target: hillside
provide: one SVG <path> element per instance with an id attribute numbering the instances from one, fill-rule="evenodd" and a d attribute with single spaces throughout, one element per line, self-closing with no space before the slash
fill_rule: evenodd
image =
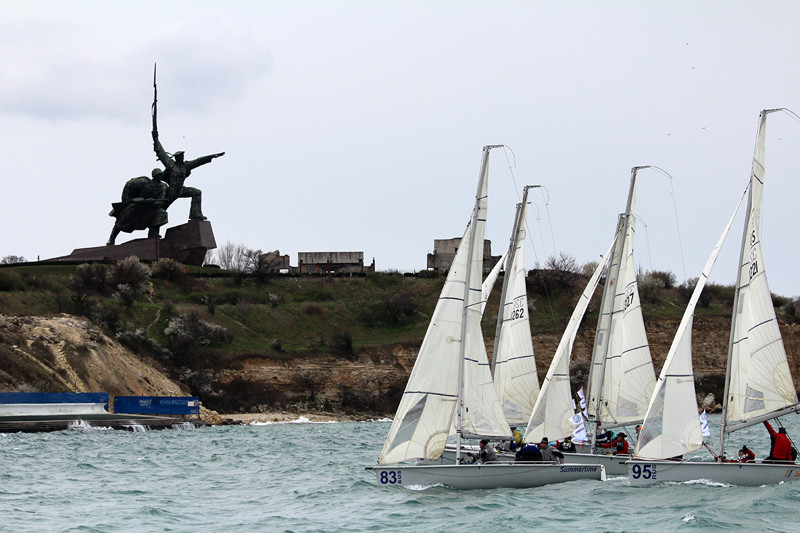
<path id="1" fill-rule="evenodd" d="M 262 412 L 278 409 L 298 411 L 319 410 L 365 416 L 391 416 L 403 390 L 444 279 L 437 276 L 403 276 L 396 273 L 375 273 L 351 277 L 258 277 L 235 275 L 211 268 L 188 268 L 162 260 L 148 267 L 135 261 L 121 264 L 67 265 L 22 264 L 0 269 L 0 391 L 105 391 L 114 394 L 190 394 L 199 396 L 205 407 L 224 413 Z M 552 272 L 539 271 L 529 274 L 529 293 L 534 345 L 540 379 L 545 373 L 573 304 L 585 280 L 576 274 L 554 276 Z M 727 349 L 732 288 L 710 286 L 704 307 L 698 308 L 694 331 L 694 362 L 700 398 L 710 391 L 720 398 Z M 662 365 L 686 301 L 685 289 L 650 286 L 642 291 L 646 325 L 657 370 Z M 796 386 L 800 370 L 800 330 L 791 300 L 774 297 Z M 576 387 L 584 383 L 592 347 L 599 291 L 576 340 L 571 371 Z M 490 355 L 497 315 L 497 295 L 488 304 L 483 326 Z"/>

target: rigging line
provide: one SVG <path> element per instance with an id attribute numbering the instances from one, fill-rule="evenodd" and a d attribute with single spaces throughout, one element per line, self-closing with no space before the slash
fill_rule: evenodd
<path id="1" fill-rule="evenodd" d="M 687 279 L 684 254 L 679 224 L 676 197 L 673 185 L 673 176 L 660 167 L 651 164 L 650 168 L 659 171 L 669 178 L 670 189 L 670 193 L 673 203 L 673 209 L 675 220 L 682 266 L 684 279 Z"/>
<path id="2" fill-rule="evenodd" d="M 649 238 L 648 227 L 644 219 L 638 214 L 638 213 L 634 215 L 635 219 L 639 220 L 644 227 L 645 233 L 645 240 L 647 244 L 647 248 L 648 258 L 650 265 L 651 272 L 653 269 L 651 253 Z M 640 275 L 644 275 L 641 272 Z"/>
<path id="3" fill-rule="evenodd" d="M 519 190 L 513 170 L 516 166 L 516 157 L 514 151 L 508 145 L 503 145 L 503 152 L 507 162 L 513 185 L 517 195 L 517 201 L 520 202 L 521 200 Z M 513 162 L 509 159 L 509 151 L 511 155 Z"/>
<path id="4" fill-rule="evenodd" d="M 768 110 L 771 111 L 781 111 L 785 113 L 795 120 L 799 122 L 800 122 L 800 117 L 796 113 L 791 110 L 787 108 L 780 108 L 773 110 Z"/>
<path id="5" fill-rule="evenodd" d="M 545 266 L 547 260 L 546 255 L 546 250 L 543 238 L 543 233 L 541 227 L 541 223 L 540 212 L 537 205 L 533 202 L 529 202 L 529 204 L 536 208 L 536 216 L 538 232 L 542 247 L 542 252 L 544 255 L 544 263 L 540 263 L 539 257 L 536 251 L 536 247 L 531 235 L 526 219 L 525 223 L 527 231 L 526 238 L 530 241 L 534 254 L 536 260 L 537 270 L 540 280 L 545 291 L 545 295 L 554 325 L 557 325 L 556 320 L 553 301 L 550 294 L 545 278 L 541 273 Z M 537 187 L 542 189 L 542 186 Z"/>
<path id="6" fill-rule="evenodd" d="M 553 229 L 549 209 L 549 190 L 545 186 L 541 186 L 542 192 L 541 192 L 543 197 L 547 215 L 548 220 L 548 224 L 550 228 L 551 239 L 553 246 L 553 254 L 555 255 L 558 249 L 555 241 Z"/>

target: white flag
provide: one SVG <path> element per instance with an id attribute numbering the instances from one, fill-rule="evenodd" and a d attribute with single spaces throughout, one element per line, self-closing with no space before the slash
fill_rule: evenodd
<path id="1" fill-rule="evenodd" d="M 582 387 L 578 392 L 578 397 L 579 395 L 581 409 L 583 413 L 584 417 L 588 419 L 587 407 L 583 389 Z"/>
<path id="2" fill-rule="evenodd" d="M 706 411 L 704 410 L 702 414 L 699 416 L 700 420 L 702 432 L 703 437 L 708 437 L 710 436 L 710 432 L 707 419 Z"/>

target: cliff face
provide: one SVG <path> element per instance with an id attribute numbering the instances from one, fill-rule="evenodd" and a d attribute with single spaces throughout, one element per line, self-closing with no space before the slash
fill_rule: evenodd
<path id="1" fill-rule="evenodd" d="M 167 377 L 157 363 L 134 355 L 85 319 L 67 315 L 52 318 L 5 316 L 0 315 L 0 390 L 24 392 L 108 392 L 115 395 L 188 395 L 188 389 Z"/>
<path id="2" fill-rule="evenodd" d="M 392 416 L 414 363 L 419 346 L 411 344 L 365 349 L 350 355 L 310 354 L 302 356 L 271 357 L 255 356 L 238 360 L 227 369 L 208 369 L 164 368 L 156 361 L 135 355 L 83 319 L 64 315 L 54 318 L 0 316 L 0 391 L 105 392 L 122 395 L 198 395 L 205 406 L 221 412 L 266 412 L 279 406 L 296 410 L 318 409 L 370 416 Z M 696 319 L 693 335 L 695 373 L 699 398 L 713 392 L 720 402 L 725 370 L 729 320 L 724 318 L 706 319 Z M 677 321 L 649 320 L 646 325 L 656 371 L 660 370 L 677 327 Z M 574 386 L 580 386 L 586 379 L 594 335 L 593 328 L 583 328 L 576 339 L 571 369 Z M 796 389 L 800 375 L 800 324 L 781 327 Z M 544 376 L 560 338 L 554 334 L 534 336 L 534 347 L 540 379 Z M 487 339 L 490 355 L 492 339 Z"/>

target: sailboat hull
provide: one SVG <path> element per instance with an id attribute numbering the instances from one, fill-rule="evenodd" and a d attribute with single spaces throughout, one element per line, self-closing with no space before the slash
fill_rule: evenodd
<path id="1" fill-rule="evenodd" d="M 683 482 L 695 480 L 706 480 L 740 486 L 758 486 L 783 482 L 800 480 L 800 465 L 794 464 L 732 463 L 705 462 L 697 461 L 648 461 L 637 459 L 631 459 L 626 464 L 629 474 L 629 483 L 633 486 L 645 486 L 663 482 Z"/>
<path id="2" fill-rule="evenodd" d="M 620 476 L 628 476 L 628 468 L 626 463 L 631 457 L 627 455 L 600 454 L 582 453 L 563 453 L 566 462 L 580 464 L 598 464 L 603 466 L 607 475 Z"/>
<path id="3" fill-rule="evenodd" d="M 374 471 L 379 484 L 385 486 L 428 486 L 441 485 L 459 489 L 529 488 L 584 479 L 604 480 L 605 476 L 603 466 L 596 465 L 536 463 L 514 464 L 496 463 L 498 464 L 464 465 L 378 465 L 367 468 Z"/>

